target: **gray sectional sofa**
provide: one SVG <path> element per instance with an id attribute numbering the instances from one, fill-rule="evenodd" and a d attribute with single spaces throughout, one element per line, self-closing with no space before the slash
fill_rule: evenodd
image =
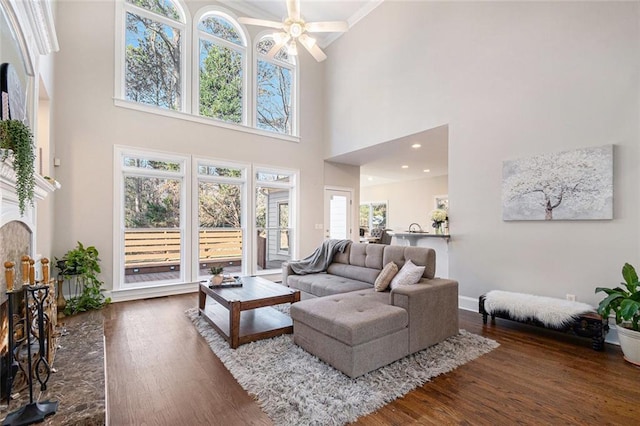
<path id="1" fill-rule="evenodd" d="M 435 253 L 433 249 L 421 247 L 352 243 L 342 253 L 336 253 L 325 272 L 302 275 L 295 274 L 289 264 L 283 266 L 283 283 L 301 291 L 303 300 L 290 306 L 294 327 L 294 342 L 350 377 L 359 376 L 442 341 L 458 333 L 458 283 L 453 280 L 435 278 Z M 375 291 L 373 284 L 385 265 L 393 260 L 400 269 L 409 258 L 416 265 L 426 267 L 423 276 L 417 284 L 412 284 L 381 292 Z"/>

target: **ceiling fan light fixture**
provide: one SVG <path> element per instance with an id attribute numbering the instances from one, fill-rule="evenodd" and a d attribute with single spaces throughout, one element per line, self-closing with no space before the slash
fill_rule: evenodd
<path id="1" fill-rule="evenodd" d="M 320 62 L 324 61 L 327 57 L 318 44 L 315 38 L 309 37 L 308 33 L 346 32 L 349 28 L 348 23 L 343 21 L 311 22 L 306 22 L 300 15 L 300 0 L 286 0 L 287 12 L 287 16 L 284 20 L 279 22 L 247 17 L 239 17 L 239 22 L 244 24 L 261 26 L 283 30 L 272 34 L 274 44 L 266 55 L 272 60 L 282 47 L 287 47 L 288 55 L 292 56 L 297 55 L 297 48 L 296 41 L 300 41 L 303 47 L 313 56 L 316 61 Z"/>
<path id="2" fill-rule="evenodd" d="M 304 23 L 295 21 L 297 22 L 295 22 L 291 23 L 289 27 L 289 31 L 288 31 L 292 38 L 297 38 L 303 34 L 304 30 Z"/>

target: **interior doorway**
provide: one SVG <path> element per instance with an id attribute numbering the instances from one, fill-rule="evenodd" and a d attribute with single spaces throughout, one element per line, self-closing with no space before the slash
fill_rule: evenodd
<path id="1" fill-rule="evenodd" d="M 350 239 L 351 233 L 352 201 L 353 190 L 348 188 L 339 188 L 325 187 L 324 205 L 325 239 Z"/>

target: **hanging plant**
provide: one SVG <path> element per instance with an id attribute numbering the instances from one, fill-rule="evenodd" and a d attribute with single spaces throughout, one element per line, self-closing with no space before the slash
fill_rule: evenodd
<path id="1" fill-rule="evenodd" d="M 35 148 L 32 134 L 28 126 L 19 120 L 2 120 L 0 123 L 0 148 L 4 150 L 0 156 L 0 160 L 5 161 L 9 156 L 11 150 L 13 153 L 13 167 L 16 173 L 16 190 L 18 197 L 20 213 L 23 214 L 28 204 L 33 206 L 34 191 L 35 183 Z"/>

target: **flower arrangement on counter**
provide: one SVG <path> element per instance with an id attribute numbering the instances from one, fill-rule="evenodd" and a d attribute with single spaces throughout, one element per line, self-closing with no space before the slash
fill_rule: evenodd
<path id="1" fill-rule="evenodd" d="M 443 209 L 436 209 L 431 212 L 431 220 L 433 221 L 432 226 L 435 230 L 438 235 L 443 232 L 442 226 L 444 222 L 448 220 L 448 212 Z"/>

